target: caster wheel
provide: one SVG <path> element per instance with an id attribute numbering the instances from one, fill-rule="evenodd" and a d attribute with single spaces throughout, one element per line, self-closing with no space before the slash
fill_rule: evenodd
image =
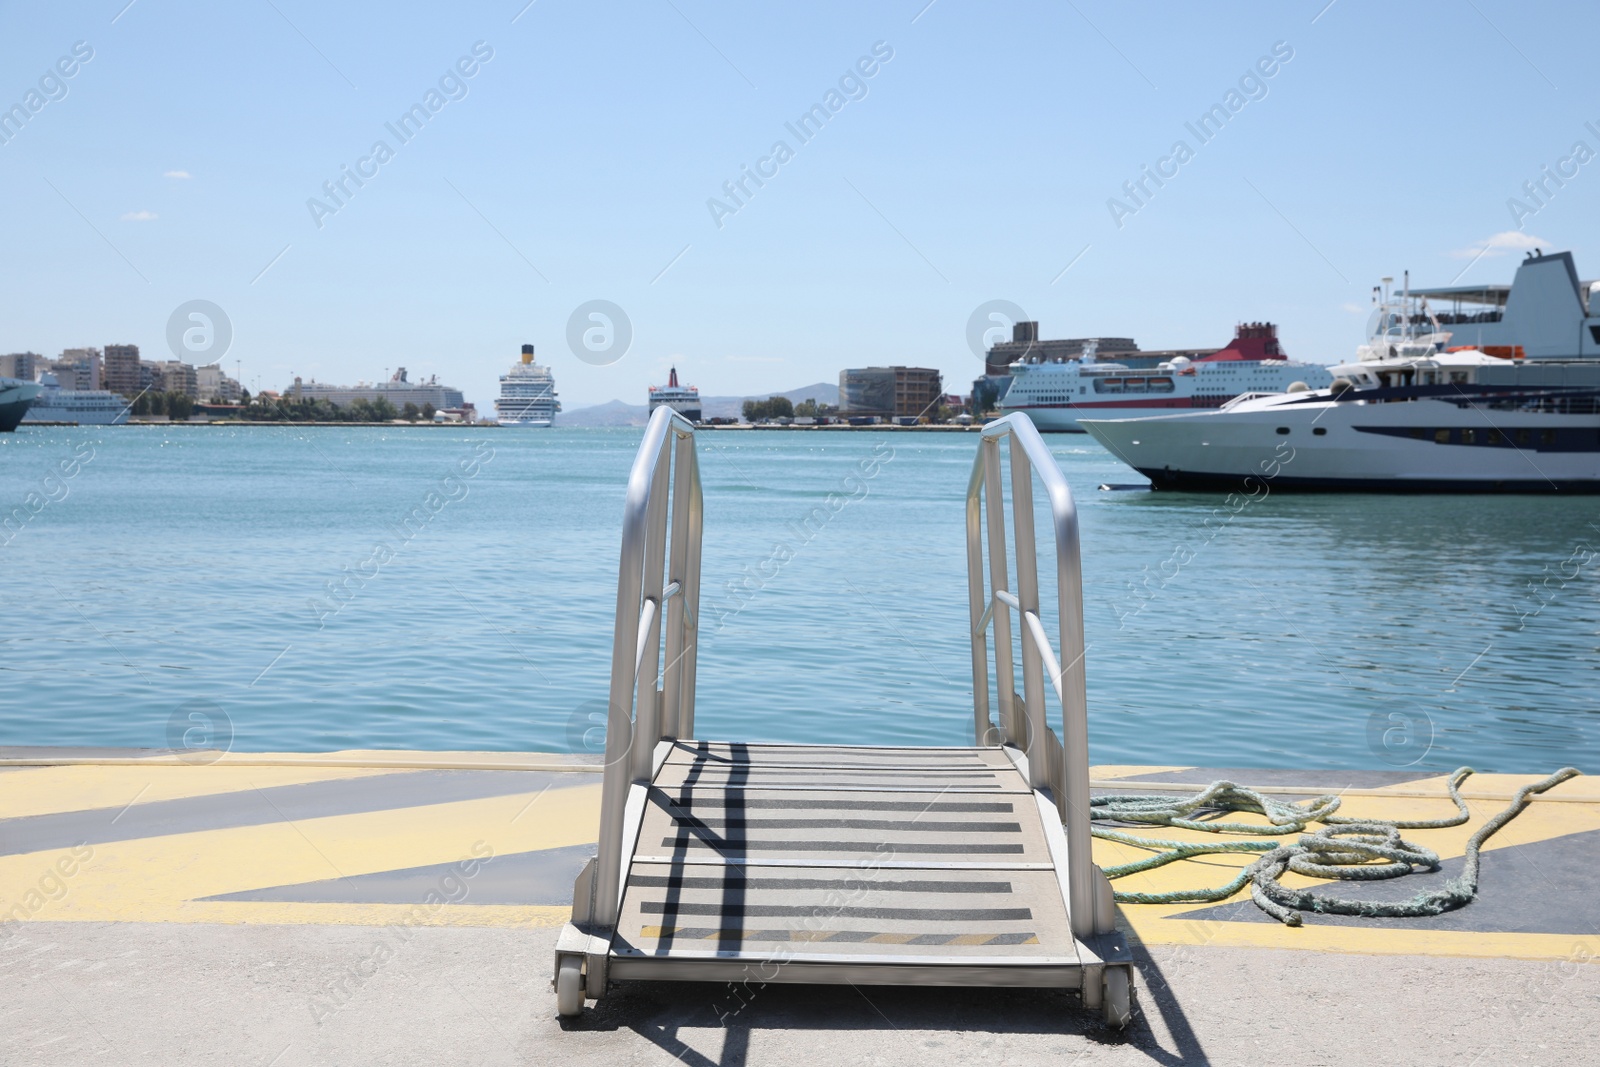
<path id="1" fill-rule="evenodd" d="M 1105 973 L 1102 1005 L 1104 1021 L 1112 1029 L 1121 1030 L 1130 1023 L 1133 1015 L 1133 994 L 1130 969 L 1126 967 L 1108 967 Z"/>
<path id="2" fill-rule="evenodd" d="M 563 957 L 560 962 L 555 982 L 558 1014 L 564 1017 L 578 1017 L 583 1010 L 584 1000 L 583 982 L 580 961 L 574 957 Z"/>

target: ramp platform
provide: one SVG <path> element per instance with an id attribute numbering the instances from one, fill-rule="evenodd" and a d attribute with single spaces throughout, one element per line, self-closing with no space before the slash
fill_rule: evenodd
<path id="1" fill-rule="evenodd" d="M 1074 988 L 1118 1028 L 1132 1016 L 1131 955 L 1115 927 L 1111 889 L 1091 857 L 1077 521 L 1066 483 L 1026 416 L 1014 415 L 986 427 L 967 493 L 968 551 L 975 698 L 973 747 L 911 747 L 761 744 L 693 739 L 694 662 L 702 508 L 692 426 L 664 407 L 653 416 L 631 476 L 625 518 L 598 852 L 575 886 L 573 918 L 555 948 L 558 1010 L 572 1016 L 619 979 Z M 1039 615 L 1032 505 L 1035 472 L 1049 493 L 1057 549 L 1059 614 L 1069 638 L 1058 657 Z M 1009 438 L 1017 589 L 1009 589 L 1000 443 Z M 1063 709 L 1063 741 L 1046 721 L 1045 675 Z M 1020 694 L 1009 625 L 1014 611 L 1021 641 Z M 993 690 L 987 636 L 995 631 Z"/>

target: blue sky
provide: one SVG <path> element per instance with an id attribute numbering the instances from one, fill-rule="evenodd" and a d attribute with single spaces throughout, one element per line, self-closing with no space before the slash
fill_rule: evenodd
<path id="1" fill-rule="evenodd" d="M 780 8 L 680 0 L 353 5 L 257 0 L 226 4 L 112 0 L 104 3 L 0 4 L 0 107 L 44 101 L 0 146 L 4 290 L 0 352 L 131 341 L 165 359 L 167 318 L 182 302 L 206 298 L 227 311 L 246 385 L 279 388 L 295 374 L 340 382 L 376 378 L 398 364 L 455 383 L 487 411 L 498 375 L 527 341 L 553 366 L 567 408 L 621 397 L 637 404 L 671 361 L 706 393 L 752 393 L 835 379 L 842 366 L 895 362 L 939 367 L 953 386 L 981 369 L 966 342 L 967 319 L 985 300 L 1008 299 L 1041 321 L 1044 336 L 1133 335 L 1145 348 L 1224 343 L 1237 320 L 1273 319 L 1291 356 L 1325 362 L 1347 357 L 1360 339 L 1372 283 L 1408 268 L 1418 284 L 1509 280 L 1524 243 L 1574 251 L 1583 277 L 1600 276 L 1600 161 L 1578 164 L 1535 205 L 1522 190 L 1584 142 L 1600 152 L 1600 74 L 1591 60 L 1600 11 L 1579 3 L 1290 4 L 814 3 Z M 634 335 L 626 355 L 605 367 L 577 360 L 565 340 L 572 311 L 597 298 L 624 308 Z M 376 171 L 331 214 L 307 206 L 346 167 Z M 386 128 L 432 90 L 439 107 L 405 143 Z M 1204 143 L 1186 127 L 1233 90 L 1237 109 Z M 786 127 L 815 104 L 834 104 L 825 126 L 804 142 Z M 1136 204 L 1122 189 L 1148 166 L 1173 174 Z M 758 166 L 773 174 L 735 206 L 722 187 Z M 69 62 L 77 41 L 93 50 L 88 62 Z M 1515 219 L 1510 198 L 1538 210 Z"/>

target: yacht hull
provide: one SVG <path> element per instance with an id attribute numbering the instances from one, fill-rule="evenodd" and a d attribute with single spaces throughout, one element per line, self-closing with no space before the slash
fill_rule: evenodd
<path id="1" fill-rule="evenodd" d="M 1435 400 L 1394 403 L 1331 400 L 1292 402 L 1285 399 L 1253 409 L 1123 420 L 1085 420 L 1084 428 L 1159 489 L 1352 491 L 1498 493 L 1600 493 L 1600 415 L 1486 409 Z"/>

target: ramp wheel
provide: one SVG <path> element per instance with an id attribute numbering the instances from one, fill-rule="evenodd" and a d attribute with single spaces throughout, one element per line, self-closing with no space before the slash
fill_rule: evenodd
<path id="1" fill-rule="evenodd" d="M 1124 966 L 1106 968 L 1102 1006 L 1105 1024 L 1112 1029 L 1121 1030 L 1130 1023 L 1133 1013 L 1133 994 L 1130 969 Z"/>
<path id="2" fill-rule="evenodd" d="M 556 978 L 557 1009 L 560 1016 L 567 1017 L 576 1017 L 582 1013 L 584 1002 L 583 985 L 580 961 L 574 957 L 563 957 L 560 962 Z"/>

